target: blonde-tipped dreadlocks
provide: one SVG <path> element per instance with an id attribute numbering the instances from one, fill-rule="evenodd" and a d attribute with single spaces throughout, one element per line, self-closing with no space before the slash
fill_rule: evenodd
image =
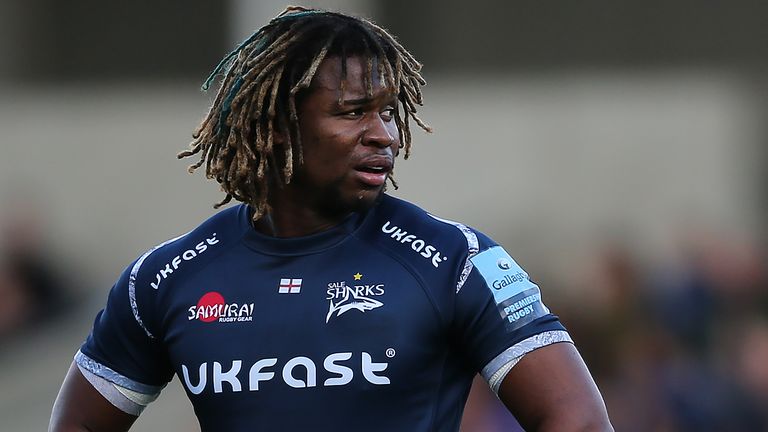
<path id="1" fill-rule="evenodd" d="M 301 141 L 298 124 L 297 100 L 309 86 L 317 69 L 324 58 L 338 55 L 342 57 L 342 93 L 346 76 L 346 58 L 359 55 L 367 58 L 366 90 L 372 96 L 374 59 L 382 87 L 386 85 L 396 91 L 399 103 L 394 113 L 405 158 L 409 156 L 411 144 L 409 117 L 427 132 L 431 130 L 416 114 L 418 105 L 423 105 L 421 87 L 426 83 L 420 74 L 421 64 L 384 29 L 367 20 L 332 12 L 296 7 L 289 7 L 246 40 L 220 62 L 202 86 L 206 91 L 216 76 L 223 75 L 222 83 L 208 114 L 195 132 L 189 149 L 178 154 L 179 159 L 200 153 L 199 161 L 189 167 L 190 174 L 205 163 L 206 177 L 218 181 L 227 196 L 214 207 L 221 207 L 233 198 L 253 206 L 255 221 L 269 210 L 268 200 L 270 183 L 286 184 L 291 181 L 295 164 L 303 164 Z M 281 133 L 284 141 L 276 145 L 274 133 Z"/>

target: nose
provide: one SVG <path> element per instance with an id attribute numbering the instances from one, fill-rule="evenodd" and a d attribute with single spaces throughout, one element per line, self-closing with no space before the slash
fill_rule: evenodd
<path id="1" fill-rule="evenodd" d="M 383 148 L 391 146 L 397 141 L 397 129 L 394 120 L 386 121 L 380 113 L 372 113 L 366 127 L 362 140 L 364 145 L 374 146 Z"/>

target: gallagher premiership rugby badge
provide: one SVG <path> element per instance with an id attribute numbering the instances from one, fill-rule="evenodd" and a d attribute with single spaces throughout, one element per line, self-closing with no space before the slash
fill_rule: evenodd
<path id="1" fill-rule="evenodd" d="M 476 255 L 470 259 L 485 280 L 488 287 L 492 293 L 502 318 L 506 320 L 508 330 L 515 330 L 532 321 L 549 313 L 548 308 L 542 303 L 540 290 L 530 279 L 528 275 L 501 246 L 494 246 Z"/>

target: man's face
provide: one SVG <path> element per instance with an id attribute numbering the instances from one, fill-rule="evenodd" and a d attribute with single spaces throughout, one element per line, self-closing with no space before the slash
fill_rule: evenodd
<path id="1" fill-rule="evenodd" d="M 375 62 L 373 69 L 373 97 L 367 96 L 364 78 L 367 73 L 366 59 L 362 57 L 351 57 L 347 59 L 347 75 L 342 98 L 341 57 L 328 57 L 320 64 L 308 93 L 298 105 L 299 125 L 304 156 L 304 164 L 299 167 L 292 182 L 292 187 L 297 187 L 307 200 L 323 212 L 345 213 L 370 207 L 383 190 L 387 176 L 393 168 L 399 145 L 399 135 L 394 116 L 396 104 L 396 94 L 390 89 L 380 85 Z"/>

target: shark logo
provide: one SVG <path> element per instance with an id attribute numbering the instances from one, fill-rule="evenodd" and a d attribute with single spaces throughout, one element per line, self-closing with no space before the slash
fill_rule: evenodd
<path id="1" fill-rule="evenodd" d="M 329 311 L 326 318 L 327 323 L 333 315 L 339 316 L 348 311 L 354 309 L 364 312 L 370 310 L 383 306 L 383 302 L 363 296 L 359 296 L 351 289 L 346 291 L 346 293 L 342 299 L 335 303 L 331 299 L 329 307 Z"/>
<path id="2" fill-rule="evenodd" d="M 340 316 L 348 311 L 355 309 L 363 312 L 381 307 L 384 303 L 373 298 L 384 294 L 384 284 L 371 284 L 347 285 L 346 281 L 334 282 L 328 284 L 327 295 L 326 299 L 329 301 L 329 308 L 326 318 L 327 324 L 333 316 Z M 355 281 L 361 281 L 362 275 L 358 273 L 354 275 Z"/>

